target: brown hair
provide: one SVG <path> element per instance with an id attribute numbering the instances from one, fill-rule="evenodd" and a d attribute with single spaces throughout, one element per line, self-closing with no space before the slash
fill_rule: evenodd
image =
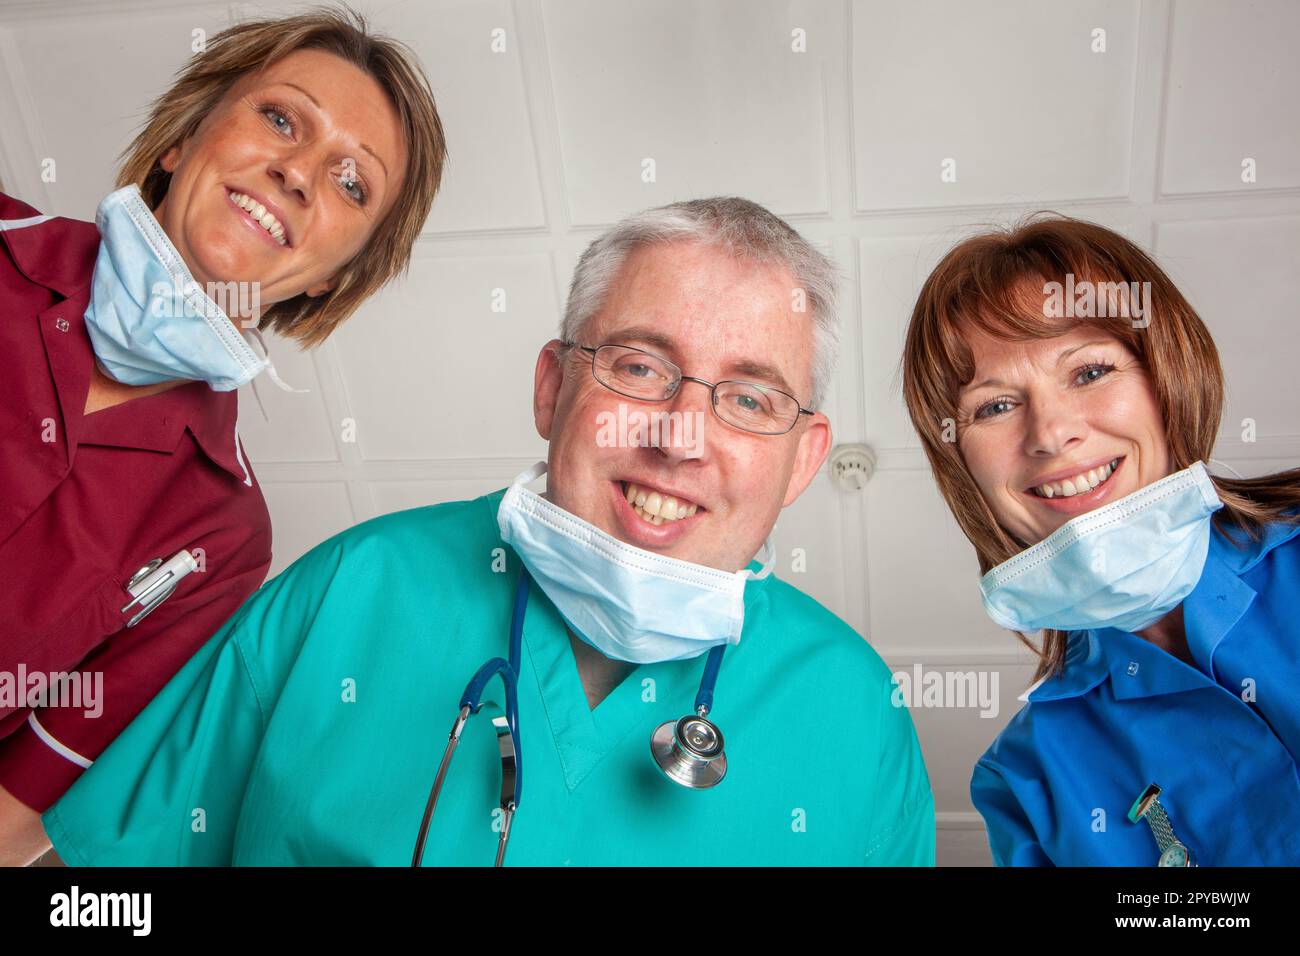
<path id="1" fill-rule="evenodd" d="M 241 75 L 262 69 L 300 49 L 317 49 L 339 56 L 372 76 L 388 94 L 402 122 L 408 151 L 406 174 L 399 197 L 377 224 L 366 246 L 340 272 L 335 286 L 322 297 L 302 295 L 266 307 L 259 324 L 308 346 L 319 344 L 372 294 L 408 268 L 411 252 L 439 188 L 447 154 L 444 134 L 432 92 L 413 52 L 399 41 L 369 33 L 365 17 L 345 5 L 339 10 L 321 8 L 299 15 L 243 21 L 215 34 L 179 75 L 173 86 L 154 101 L 147 124 L 120 156 L 125 158 L 116 180 L 117 189 L 135 183 L 151 209 L 156 208 L 168 191 L 171 175 L 159 166 L 161 155 L 193 133 Z"/>
<path id="2" fill-rule="evenodd" d="M 904 398 L 939 488 L 961 528 L 976 549 L 981 575 L 1027 547 L 999 525 L 966 467 L 958 447 L 955 428 L 959 392 L 976 374 L 972 354 L 961 332 L 972 328 L 1006 341 L 1046 338 L 1064 334 L 1085 320 L 1047 315 L 1044 282 L 1088 281 L 1094 283 L 1150 282 L 1145 328 L 1135 328 L 1128 312 L 1086 319 L 1086 323 L 1116 336 L 1139 358 L 1160 403 L 1173 471 L 1210 458 L 1222 412 L 1225 385 L 1217 350 L 1203 322 L 1160 267 L 1133 242 L 1099 225 L 1051 213 L 1039 213 L 1012 227 L 987 232 L 962 241 L 949 251 L 923 284 L 908 327 L 902 365 Z M 1233 525 L 1254 539 L 1270 521 L 1300 522 L 1300 515 L 1286 513 L 1300 505 L 1299 468 L 1255 479 L 1212 478 L 1224 505 L 1212 518 L 1222 532 Z M 1057 673 L 1063 664 L 1068 632 L 1047 629 L 1041 648 L 1019 636 L 1040 657 L 1035 679 Z"/>

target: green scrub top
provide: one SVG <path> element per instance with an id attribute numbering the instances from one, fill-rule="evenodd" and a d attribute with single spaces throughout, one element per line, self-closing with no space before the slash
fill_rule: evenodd
<path id="1" fill-rule="evenodd" d="M 466 684 L 487 658 L 507 655 L 513 598 L 521 564 L 497 530 L 496 513 L 505 489 L 477 499 L 413 509 L 370 520 L 323 542 L 251 596 L 42 819 L 58 855 L 70 865 L 409 865 L 426 801 Z M 665 778 L 652 757 L 648 739 L 657 725 L 692 711 L 705 657 L 637 666 L 594 710 L 589 708 L 562 618 L 534 583 L 525 619 L 518 697 L 523 789 L 504 865 L 934 865 L 934 811 L 929 782 L 909 712 L 892 704 L 891 672 L 861 636 L 811 598 L 771 575 L 746 585 L 743 638 L 724 653 L 711 715 L 724 734 L 729 770 L 714 789 L 690 790 Z M 424 865 L 492 865 L 501 821 L 499 754 L 487 707 L 469 720 L 438 803 L 425 850 Z M 503 704 L 503 684 L 494 677 L 483 700 Z"/>

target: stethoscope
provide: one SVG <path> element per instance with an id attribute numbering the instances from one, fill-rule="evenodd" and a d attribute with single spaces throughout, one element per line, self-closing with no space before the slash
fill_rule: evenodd
<path id="1" fill-rule="evenodd" d="M 518 720 L 517 687 L 520 669 L 523 623 L 532 579 L 525 567 L 521 572 L 515 596 L 510 632 L 509 659 L 493 658 L 480 667 L 466 687 L 424 811 L 411 866 L 420 867 L 428 829 L 454 752 L 469 717 L 482 708 L 481 694 L 492 677 L 500 675 L 506 691 L 504 714 L 493 715 L 501 761 L 500 808 L 503 814 L 494 866 L 502 866 L 515 813 L 520 805 L 522 789 L 521 747 Z M 712 708 L 715 685 L 726 643 L 710 649 L 692 713 L 657 726 L 651 737 L 651 752 L 657 764 L 670 780 L 692 789 L 707 789 L 722 781 L 726 771 L 723 734 L 707 716 Z"/>

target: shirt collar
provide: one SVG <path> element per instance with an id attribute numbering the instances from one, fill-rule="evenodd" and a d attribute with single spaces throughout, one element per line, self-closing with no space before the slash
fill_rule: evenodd
<path id="1" fill-rule="evenodd" d="M 237 391 L 215 392 L 204 381 L 176 387 L 175 392 L 189 391 L 190 408 L 187 418 L 187 427 L 209 459 L 245 485 L 252 487 L 252 475 L 244 456 L 238 433 L 238 395 Z"/>
<path id="2" fill-rule="evenodd" d="M 1114 696 L 1119 699 L 1155 696 L 1203 687 L 1211 682 L 1205 675 L 1140 637 L 1114 628 L 1104 628 L 1070 633 L 1065 664 L 1061 673 L 1042 681 L 1023 695 L 1020 699 L 1033 702 L 1081 697 L 1109 679 Z"/>
<path id="3" fill-rule="evenodd" d="M 1197 586 L 1184 602 L 1184 621 L 1189 648 L 1200 670 L 1212 676 L 1214 654 L 1227 634 L 1248 610 L 1258 593 L 1241 578 L 1259 563 L 1267 553 L 1300 533 L 1300 525 L 1273 521 L 1262 530 L 1259 540 L 1253 540 L 1243 532 L 1234 529 L 1225 534 L 1216 527 L 1213 531 L 1204 569 Z"/>
<path id="4" fill-rule="evenodd" d="M 245 485 L 252 486 L 252 477 L 239 442 L 237 430 L 238 398 L 235 392 L 213 392 L 205 382 L 197 381 L 178 386 L 150 397 L 147 403 L 126 402 L 100 411 L 82 420 L 78 436 L 79 442 L 151 450 L 170 453 L 176 449 L 183 431 L 188 430 L 207 457 L 215 464 Z"/>
<path id="5" fill-rule="evenodd" d="M 1054 676 L 1043 678 L 1021 695 L 1020 699 L 1026 701 L 1052 700 L 1083 695 L 1098 685 L 1107 675 L 1106 663 L 1100 642 L 1095 639 L 1091 631 L 1075 631 L 1068 635 L 1064 664 L 1062 670 Z"/>
<path id="6" fill-rule="evenodd" d="M 1271 550 L 1300 534 L 1300 525 L 1277 521 L 1269 524 L 1264 528 L 1258 541 L 1250 539 L 1244 532 L 1230 527 L 1227 534 L 1221 533 L 1217 527 L 1211 537 L 1210 553 L 1216 556 L 1229 571 L 1239 575 L 1248 572 Z"/>
<path id="7" fill-rule="evenodd" d="M 94 358 L 84 320 L 100 239 L 96 224 L 62 217 L 55 217 L 35 227 L 0 231 L 0 241 L 4 241 L 16 265 L 27 278 L 58 293 L 66 300 L 41 314 L 52 376 L 55 380 L 69 434 L 80 441 L 173 453 L 184 430 L 188 429 L 208 458 L 247 487 L 253 482 L 237 437 L 238 398 L 235 392 L 214 392 L 205 382 L 191 382 L 150 397 L 146 403 L 126 402 L 84 417 L 84 403 Z M 66 333 L 49 332 L 55 310 L 68 324 Z M 65 343 L 80 343 L 56 360 L 51 351 L 56 340 L 61 350 Z"/>
<path id="8" fill-rule="evenodd" d="M 68 298 L 89 286 L 100 240 L 99 232 L 94 223 L 60 217 L 52 217 L 45 222 L 24 228 L 0 230 L 0 237 L 20 271 L 31 280 Z M 27 204 L 15 203 L 30 215 L 22 218 L 35 218 L 40 215 Z"/>
<path id="9" fill-rule="evenodd" d="M 1110 678 L 1115 696 L 1120 699 L 1150 696 L 1201 687 L 1212 681 L 1214 653 L 1222 640 L 1248 609 L 1258 593 L 1239 577 L 1255 566 L 1268 551 L 1300 534 L 1300 526 L 1276 522 L 1266 526 L 1258 542 L 1240 534 L 1228 539 L 1213 523 L 1209 548 L 1200 579 L 1183 604 L 1184 625 L 1191 653 L 1199 669 L 1193 668 L 1140 637 L 1110 627 L 1069 633 L 1064 667 L 1058 674 L 1042 680 L 1027 690 L 1021 699 L 1030 702 L 1080 697 Z M 1241 548 L 1234 547 L 1233 540 L 1242 542 Z"/>

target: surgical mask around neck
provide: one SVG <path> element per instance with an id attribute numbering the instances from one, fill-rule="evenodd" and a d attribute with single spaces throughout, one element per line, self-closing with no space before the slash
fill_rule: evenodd
<path id="1" fill-rule="evenodd" d="M 1198 584 L 1208 551 L 1212 515 L 1223 505 L 1203 463 L 1198 461 L 1111 503 L 1071 519 L 1040 542 L 988 571 L 981 580 L 984 608 L 998 625 L 1025 633 L 1045 628 L 1069 631 L 1113 627 L 1133 634 L 1146 628 L 1176 608 Z"/>
<path id="2" fill-rule="evenodd" d="M 768 577 L 775 563 L 770 540 L 764 544 L 763 570 L 728 572 L 657 554 L 621 541 L 524 487 L 547 470 L 543 461 L 519 475 L 507 491 L 497 512 L 501 537 L 514 548 L 536 582 L 578 637 L 608 657 L 639 664 L 695 658 L 718 644 L 739 644 L 744 622 L 746 581 Z"/>
<path id="3" fill-rule="evenodd" d="M 249 339 L 197 282 L 144 200 L 138 186 L 133 183 L 108 195 L 97 208 L 96 221 L 101 236 L 85 323 L 97 361 L 108 376 L 127 385 L 148 385 L 176 379 L 202 380 L 217 392 L 235 390 L 272 365 L 268 357 L 257 354 Z M 273 373 L 278 386 L 288 389 Z"/>

